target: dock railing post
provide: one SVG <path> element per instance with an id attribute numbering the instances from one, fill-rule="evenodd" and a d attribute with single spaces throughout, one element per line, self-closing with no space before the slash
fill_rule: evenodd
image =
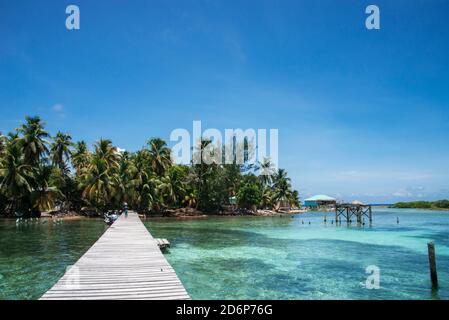
<path id="1" fill-rule="evenodd" d="M 338 223 L 338 206 L 336 203 L 335 208 L 335 219 L 337 225 Z"/>
<path id="2" fill-rule="evenodd" d="M 433 289 L 437 289 L 438 287 L 437 267 L 436 266 L 435 248 L 433 240 L 432 241 L 428 243 L 428 255 L 429 261 L 430 275 Z"/>

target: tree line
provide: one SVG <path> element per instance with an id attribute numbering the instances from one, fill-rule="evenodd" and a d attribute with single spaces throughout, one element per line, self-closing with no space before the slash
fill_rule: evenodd
<path id="1" fill-rule="evenodd" d="M 396 208 L 404 208 L 425 209 L 449 209 L 449 200 L 439 200 L 437 201 L 425 201 L 403 202 L 398 202 L 391 207 Z"/>
<path id="2" fill-rule="evenodd" d="M 194 208 L 206 213 L 215 213 L 232 204 L 234 198 L 241 209 L 254 210 L 258 208 L 277 209 L 282 205 L 299 206 L 299 195 L 291 186 L 291 181 L 284 169 L 264 175 L 257 174 L 262 170 L 269 170 L 272 165 L 268 159 L 256 165 L 220 164 L 199 164 L 181 165 L 172 162 L 171 151 L 165 141 L 159 138 L 150 139 L 144 148 L 135 152 L 122 152 L 108 139 L 99 139 L 91 150 L 84 141 L 74 142 L 69 134 L 60 132 L 52 137 L 45 129 L 45 125 L 40 117 L 26 117 L 26 121 L 21 126 L 5 136 L 0 134 L 0 214 L 7 215 L 21 214 L 27 216 L 39 216 L 41 212 L 55 210 L 59 212 L 69 212 L 101 214 L 107 211 L 120 209 L 126 201 L 130 208 L 142 213 L 161 212 L 168 209 L 185 208 Z M 212 142 L 204 139 L 201 143 L 201 148 L 206 148 Z"/>

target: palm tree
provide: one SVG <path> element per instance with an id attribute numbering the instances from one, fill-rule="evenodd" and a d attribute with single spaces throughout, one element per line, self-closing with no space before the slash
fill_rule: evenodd
<path id="1" fill-rule="evenodd" d="M 273 192 L 275 201 L 277 201 L 279 207 L 280 202 L 283 201 L 287 201 L 289 198 L 291 194 L 291 189 L 290 178 L 288 178 L 287 173 L 284 169 L 279 169 L 277 173 L 273 176 Z"/>
<path id="2" fill-rule="evenodd" d="M 100 139 L 95 145 L 95 156 L 105 162 L 105 165 L 107 165 L 109 169 L 118 169 L 119 167 L 120 154 L 117 149 L 117 148 L 113 146 L 111 140 L 104 139 Z"/>
<path id="3" fill-rule="evenodd" d="M 31 183 L 33 176 L 33 167 L 25 162 L 22 150 L 18 144 L 14 143 L 10 143 L 7 147 L 4 156 L 1 160 L 0 167 L 0 190 L 12 204 L 11 213 L 22 206 L 26 200 L 25 198 L 29 196 L 33 188 Z"/>
<path id="4" fill-rule="evenodd" d="M 261 182 L 262 186 L 267 186 L 271 185 L 273 179 L 272 179 L 274 172 L 273 164 L 268 158 L 264 158 L 262 162 L 256 167 L 256 170 L 259 171 L 259 178 Z"/>
<path id="5" fill-rule="evenodd" d="M 97 155 L 95 155 L 92 160 L 88 170 L 81 176 L 81 186 L 83 190 L 82 196 L 91 204 L 97 208 L 104 209 L 110 205 L 110 202 L 114 194 L 115 180 L 114 174 L 110 171 L 106 162 Z"/>
<path id="6" fill-rule="evenodd" d="M 75 168 L 77 175 L 80 175 L 82 171 L 88 167 L 90 161 L 92 156 L 87 147 L 87 144 L 83 141 L 81 141 L 76 143 L 74 147 L 74 151 L 72 153 L 72 159 L 73 167 Z"/>
<path id="7" fill-rule="evenodd" d="M 2 134 L 0 131 L 0 158 L 3 157 L 4 154 L 6 149 L 7 141 L 7 137 L 3 135 Z"/>
<path id="8" fill-rule="evenodd" d="M 112 144 L 110 140 L 100 140 L 95 145 L 95 152 L 87 169 L 82 173 L 80 185 L 83 191 L 82 196 L 91 204 L 96 207 L 104 210 L 112 205 L 112 200 L 117 194 L 120 183 L 120 179 L 118 173 L 120 156 L 116 149 Z"/>
<path id="9" fill-rule="evenodd" d="M 19 135 L 16 128 L 16 131 L 10 132 L 8 133 L 7 138 L 6 136 L 7 141 L 12 142 L 18 139 L 19 137 Z"/>
<path id="10" fill-rule="evenodd" d="M 251 204 L 278 208 L 281 203 L 299 206 L 299 196 L 297 191 L 292 190 L 290 179 L 284 169 L 274 172 L 271 160 L 265 159 L 256 167 L 236 164 L 235 151 L 237 147 L 233 148 L 234 163 L 221 165 L 217 163 L 208 164 L 202 160 L 203 154 L 213 152 L 220 157 L 224 148 L 207 139 L 202 139 L 193 154 L 191 166 L 173 165 L 171 158 L 171 151 L 164 140 L 156 138 L 148 141 L 146 148 L 135 153 L 120 153 L 110 140 L 103 139 L 95 143 L 93 152 L 89 151 L 85 142 L 81 141 L 72 146 L 71 135 L 58 132 L 49 148 L 46 141 L 50 136 L 44 129 L 44 125 L 39 117 L 26 117 L 26 123 L 7 136 L 0 135 L 0 212 L 22 210 L 26 213 L 52 209 L 57 203 L 64 210 L 79 210 L 87 205 L 99 210 L 105 210 L 120 207 L 124 200 L 134 209 L 144 213 L 150 209 L 159 210 L 164 207 L 195 206 L 206 212 L 221 210 L 246 183 L 252 188 L 246 188 L 246 198 L 251 200 Z M 244 140 L 243 145 L 245 159 L 249 158 L 250 141 Z M 259 178 L 253 173 L 258 171 Z"/>
<path id="11" fill-rule="evenodd" d="M 49 165 L 41 164 L 35 169 L 34 182 L 34 187 L 31 196 L 33 209 L 39 211 L 47 211 L 53 209 L 55 206 L 55 201 L 58 197 L 63 199 L 63 196 L 59 189 L 52 183 L 52 179 L 54 167 Z"/>
<path id="12" fill-rule="evenodd" d="M 289 198 L 290 206 L 295 207 L 300 207 L 300 203 L 299 192 L 297 190 L 293 190 L 290 195 L 290 200 Z"/>
<path id="13" fill-rule="evenodd" d="M 51 146 L 51 153 L 52 157 L 53 165 L 57 166 L 62 172 L 66 167 L 71 155 L 72 140 L 71 135 L 58 132 L 54 138 L 54 140 Z"/>
<path id="14" fill-rule="evenodd" d="M 262 197 L 261 204 L 262 208 L 273 208 L 274 204 L 274 198 L 273 191 L 269 188 L 264 188 L 262 191 Z"/>
<path id="15" fill-rule="evenodd" d="M 197 184 L 196 188 L 198 192 L 198 195 L 196 203 L 196 210 L 200 207 L 206 207 L 204 199 L 208 197 L 204 196 L 207 195 L 207 191 L 205 191 L 205 186 L 207 185 L 208 177 L 212 171 L 212 165 L 206 165 L 203 160 L 203 154 L 212 142 L 210 139 L 205 139 L 201 137 L 201 139 L 194 148 L 192 154 L 192 176 L 191 180 Z"/>
<path id="16" fill-rule="evenodd" d="M 183 172 L 180 166 L 173 166 L 168 172 L 166 176 L 162 177 L 159 181 L 158 185 L 158 189 L 165 203 L 170 205 L 175 206 L 179 205 L 181 201 L 184 197 L 186 193 L 185 186 L 183 179 Z"/>
<path id="17" fill-rule="evenodd" d="M 157 179 L 144 175 L 144 179 L 140 181 L 137 191 L 135 200 L 136 200 L 137 207 L 139 211 L 146 211 L 152 208 L 155 208 L 157 212 L 160 209 L 162 202 L 158 193 L 158 187 L 157 183 L 158 183 Z"/>
<path id="18" fill-rule="evenodd" d="M 153 171 L 158 176 L 162 177 L 171 165 L 172 164 L 171 155 L 171 150 L 167 146 L 166 142 L 162 139 L 158 138 L 155 138 L 148 141 L 149 151 L 150 164 Z"/>
<path id="19" fill-rule="evenodd" d="M 159 182 L 152 172 L 150 155 L 148 150 L 144 149 L 137 152 L 133 157 L 133 161 L 135 169 L 134 175 L 132 179 L 132 192 L 134 193 L 135 203 L 139 211 L 146 211 L 151 208 L 155 208 L 159 210 L 161 203 L 161 198 L 158 192 L 158 184 Z"/>
<path id="20" fill-rule="evenodd" d="M 20 137 L 15 139 L 15 140 L 23 150 L 25 159 L 25 163 L 29 165 L 36 165 L 41 159 L 41 158 L 49 153 L 47 146 L 46 138 L 49 138 L 49 134 L 44 130 L 44 124 L 40 118 L 41 117 L 26 117 L 26 124 L 24 124 L 16 131 L 23 136 Z"/>
<path id="21" fill-rule="evenodd" d="M 195 206 L 197 202 L 197 196 L 195 192 L 191 190 L 192 191 L 187 191 L 182 202 L 183 205 L 188 207 L 191 208 Z"/>
<path id="22" fill-rule="evenodd" d="M 119 205 L 124 202 L 126 202 L 134 207 L 136 200 L 136 188 L 139 184 L 139 173 L 132 158 L 126 151 L 122 156 L 120 160 L 120 165 L 118 171 L 118 177 L 119 179 L 117 187 L 117 191 L 115 196 L 116 204 Z"/>

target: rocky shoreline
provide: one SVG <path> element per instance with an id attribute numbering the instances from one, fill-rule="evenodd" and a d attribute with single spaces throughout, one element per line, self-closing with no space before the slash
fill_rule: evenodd
<path id="1" fill-rule="evenodd" d="M 231 217 L 243 216 L 264 217 L 282 216 L 287 215 L 300 214 L 308 211 L 305 210 L 291 210 L 289 211 L 260 209 L 255 212 L 250 210 L 244 210 L 240 209 L 233 211 L 222 211 L 215 213 L 205 213 L 194 208 L 180 208 L 178 209 L 169 209 L 162 212 L 157 212 L 148 214 L 140 213 L 138 215 L 145 219 L 152 218 L 203 218 L 212 216 Z M 75 212 L 60 212 L 54 211 L 52 212 L 43 212 L 40 217 L 44 219 L 74 220 L 97 218 L 103 218 L 99 215 L 88 215 Z M 16 218 L 14 217 L 5 217 L 2 218 Z"/>
<path id="2" fill-rule="evenodd" d="M 244 210 L 240 209 L 233 211 L 222 211 L 215 213 L 205 213 L 201 211 L 191 208 L 179 208 L 181 209 L 167 210 L 162 213 L 146 215 L 142 215 L 148 218 L 154 217 L 181 218 L 196 218 L 212 216 L 259 216 L 264 217 L 277 216 L 297 214 L 307 212 L 304 210 L 277 211 L 273 210 L 257 210 L 256 212 L 249 210 Z"/>

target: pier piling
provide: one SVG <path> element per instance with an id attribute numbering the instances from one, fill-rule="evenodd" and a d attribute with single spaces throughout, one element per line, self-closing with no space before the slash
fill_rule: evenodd
<path id="1" fill-rule="evenodd" d="M 336 204 L 335 209 L 335 220 L 341 222 L 342 216 L 346 221 L 348 223 L 352 223 L 353 220 L 359 224 L 363 223 L 363 218 L 366 217 L 368 218 L 370 223 L 372 223 L 372 209 L 371 205 L 358 204 L 350 203 L 343 203 L 341 204 Z"/>
<path id="2" fill-rule="evenodd" d="M 433 289 L 437 289 L 438 287 L 437 267 L 436 266 L 435 248 L 433 240 L 432 241 L 428 243 L 428 255 L 429 261 L 430 275 Z"/>

